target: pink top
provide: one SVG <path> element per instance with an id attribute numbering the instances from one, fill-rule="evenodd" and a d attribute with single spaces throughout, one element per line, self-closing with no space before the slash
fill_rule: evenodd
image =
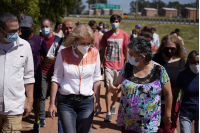
<path id="1" fill-rule="evenodd" d="M 99 50 L 99 32 L 95 32 L 95 46 L 94 47 Z"/>

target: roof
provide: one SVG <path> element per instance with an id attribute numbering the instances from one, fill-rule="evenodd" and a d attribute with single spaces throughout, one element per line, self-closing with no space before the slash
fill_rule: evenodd
<path id="1" fill-rule="evenodd" d="M 185 9 L 192 10 L 196 10 L 196 8 L 189 7 L 185 7 Z"/>
<path id="2" fill-rule="evenodd" d="M 143 8 L 146 10 L 153 10 L 157 11 L 157 9 L 153 8 Z"/>
<path id="3" fill-rule="evenodd" d="M 161 9 L 168 10 L 172 10 L 177 11 L 177 9 L 173 8 L 164 7 Z"/>

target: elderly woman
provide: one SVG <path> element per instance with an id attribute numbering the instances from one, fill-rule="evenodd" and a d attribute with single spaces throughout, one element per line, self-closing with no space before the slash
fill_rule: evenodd
<path id="1" fill-rule="evenodd" d="M 110 82 L 109 90 L 113 93 L 117 93 L 122 85 L 120 104 L 118 112 L 117 124 L 122 127 L 122 133 L 141 133 L 157 132 L 161 119 L 161 94 L 163 93 L 166 99 L 165 103 L 167 107 L 165 110 L 165 114 L 162 119 L 167 127 L 171 122 L 171 115 L 172 97 L 170 83 L 168 75 L 164 67 L 153 61 L 152 62 L 152 57 L 153 53 L 152 53 L 150 41 L 144 37 L 140 36 L 128 44 L 129 52 L 129 61 L 125 65 L 121 71 L 120 74 L 114 83 L 114 85 Z"/>
<path id="2" fill-rule="evenodd" d="M 97 49 L 89 47 L 93 44 L 94 39 L 94 35 L 92 29 L 88 25 L 84 24 L 80 24 L 66 39 L 64 46 L 68 48 L 62 50 L 58 53 L 55 65 L 54 74 L 52 78 L 52 86 L 50 104 L 49 111 L 49 115 L 53 118 L 55 115 L 55 96 L 57 99 L 57 106 L 58 114 L 62 124 L 64 133 L 87 133 L 91 132 L 91 125 L 93 120 L 94 110 L 94 100 L 93 93 L 95 93 L 96 98 L 95 111 L 97 116 L 101 112 L 100 102 L 100 80 L 102 80 L 101 72 L 100 67 L 100 62 L 99 53 Z M 94 92 L 92 91 L 94 86 Z"/>
<path id="3" fill-rule="evenodd" d="M 173 98 L 172 115 L 175 111 L 176 103 L 177 103 L 176 100 L 178 96 L 180 90 L 184 91 L 183 92 L 183 99 L 181 103 L 179 121 L 180 119 L 180 125 L 181 133 L 189 133 L 191 132 L 192 122 L 194 119 L 195 123 L 195 133 L 199 133 L 199 51 L 195 50 L 192 50 L 188 56 L 186 64 L 184 70 L 180 72 L 177 78 L 174 91 Z M 174 123 L 176 122 L 175 120 Z"/>
<path id="4" fill-rule="evenodd" d="M 180 71 L 184 68 L 185 64 L 185 58 L 186 56 L 183 51 L 182 45 L 178 38 L 175 36 L 171 35 L 167 35 L 163 37 L 161 41 L 161 45 L 158 50 L 153 59 L 156 62 L 163 66 L 166 70 L 169 76 L 171 84 L 172 93 L 172 95 L 175 87 L 175 83 L 178 75 Z M 170 125 L 168 127 L 164 127 L 163 123 L 161 121 L 161 125 L 159 131 L 159 132 L 163 132 L 174 133 L 176 126 Z M 177 101 L 175 112 L 176 113 L 171 115 L 175 115 L 175 118 L 177 122 L 179 111 L 179 104 L 180 96 L 179 99 Z M 162 104 L 161 106 L 162 110 L 162 114 L 160 115 L 164 115 L 164 110 L 166 105 L 165 104 L 165 100 L 163 96 L 162 99 Z M 181 92 L 180 95 L 181 97 Z"/>

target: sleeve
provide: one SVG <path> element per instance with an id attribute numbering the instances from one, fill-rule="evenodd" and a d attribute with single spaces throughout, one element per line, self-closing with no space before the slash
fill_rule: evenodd
<path id="1" fill-rule="evenodd" d="M 176 80 L 175 85 L 175 87 L 182 88 L 183 86 L 182 80 L 183 74 L 182 76 L 182 71 L 180 72 L 179 73 Z"/>
<path id="2" fill-rule="evenodd" d="M 96 63 L 93 77 L 93 83 L 97 82 L 98 81 L 102 80 L 101 71 L 101 66 L 100 68 L 101 63 L 100 65 L 100 58 L 98 53 L 97 62 L 98 63 Z"/>
<path id="3" fill-rule="evenodd" d="M 40 40 L 42 41 L 41 44 L 41 49 L 40 54 L 41 56 L 45 56 L 46 57 L 48 51 L 47 46 L 47 45 L 44 39 Z"/>
<path id="4" fill-rule="evenodd" d="M 123 67 L 119 73 L 119 76 L 120 74 L 123 78 L 124 77 L 126 65 L 128 63 L 125 63 Z"/>
<path id="5" fill-rule="evenodd" d="M 157 34 L 157 39 L 155 45 L 158 49 L 160 47 L 160 43 L 159 36 Z"/>
<path id="6" fill-rule="evenodd" d="M 107 39 L 105 34 L 104 34 L 100 43 L 101 46 L 103 47 L 107 47 Z"/>
<path id="7" fill-rule="evenodd" d="M 161 87 L 164 85 L 170 80 L 166 70 L 162 65 L 160 76 Z"/>
<path id="8" fill-rule="evenodd" d="M 54 69 L 54 73 L 52 77 L 52 81 L 56 82 L 60 84 L 64 76 L 63 59 L 62 61 L 62 57 L 61 54 L 62 50 L 61 52 L 58 53 L 56 60 Z"/>
<path id="9" fill-rule="evenodd" d="M 47 54 L 47 57 L 54 57 L 55 55 L 55 51 L 58 44 L 57 38 L 53 43 L 49 50 Z"/>
<path id="10" fill-rule="evenodd" d="M 32 51 L 29 43 L 27 46 L 26 53 L 27 51 L 27 55 L 24 68 L 24 75 L 23 80 L 24 78 L 24 84 L 35 83 L 34 72 L 34 67 L 33 58 Z"/>

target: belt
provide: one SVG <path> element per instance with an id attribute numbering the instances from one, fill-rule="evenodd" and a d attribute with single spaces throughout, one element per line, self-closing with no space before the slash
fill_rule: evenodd
<path id="1" fill-rule="evenodd" d="M 92 96 L 94 95 L 87 96 L 81 95 L 80 95 L 71 94 L 69 95 L 64 96 L 69 100 L 77 101 L 78 102 L 82 102 L 82 100 L 86 99 Z"/>

